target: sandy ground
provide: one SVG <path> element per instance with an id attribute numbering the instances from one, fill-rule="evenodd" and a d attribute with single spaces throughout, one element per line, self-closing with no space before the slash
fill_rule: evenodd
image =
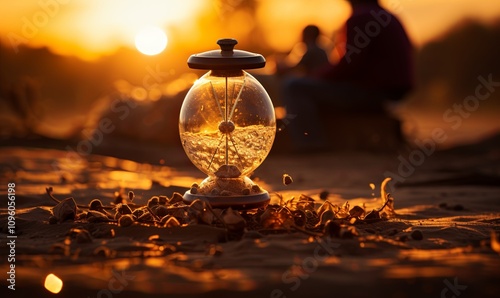
<path id="1" fill-rule="evenodd" d="M 109 206 L 118 192 L 134 191 L 136 204 L 145 204 L 152 195 L 171 196 L 173 192 L 183 192 L 194 182 L 203 180 L 203 174 L 196 170 L 179 150 L 164 151 L 159 148 L 138 148 L 133 155 L 146 162 L 131 161 L 128 155 L 120 158 L 94 154 L 83 160 L 75 159 L 65 150 L 22 147 L 0 147 L 1 191 L 0 221 L 2 244 L 0 248 L 2 269 L 7 272 L 9 247 L 5 244 L 8 230 L 7 213 L 7 183 L 15 182 L 16 202 L 15 228 L 17 235 L 15 251 L 16 292 L 9 290 L 4 276 L 0 291 L 2 297 L 29 297 L 158 297 L 482 297 L 497 297 L 500 287 L 500 254 L 491 248 L 492 231 L 500 232 L 500 146 L 497 138 L 487 142 L 431 154 L 418 166 L 402 168 L 401 159 L 408 160 L 411 150 L 400 154 L 336 153 L 305 155 L 271 155 L 255 173 L 254 179 L 271 193 L 273 202 L 278 202 L 277 192 L 286 198 L 306 193 L 320 203 L 319 192 L 328 191 L 328 200 L 335 204 L 367 205 L 368 210 L 381 205 L 380 182 L 390 174 L 400 183 L 391 183 L 389 189 L 395 199 L 396 216 L 387 220 L 355 224 L 358 236 L 347 239 L 335 237 L 314 237 L 298 231 L 268 233 L 248 232 L 239 240 L 226 241 L 227 231 L 222 228 L 203 225 L 163 228 L 140 225 L 120 227 L 113 223 L 91 223 L 71 220 L 56 224 L 48 224 L 54 203 L 45 192 L 46 186 L 52 186 L 57 199 L 73 197 L 77 203 L 85 205 L 97 197 Z M 48 273 L 55 273 L 64 283 L 61 293 L 55 295 L 44 289 L 43 282 Z M 86 229 L 91 236 L 89 241 L 79 241 L 67 233 L 74 228 Z M 286 187 L 282 182 L 283 173 L 291 175 L 295 181 Z M 163 164 L 150 164 L 161 159 Z"/>

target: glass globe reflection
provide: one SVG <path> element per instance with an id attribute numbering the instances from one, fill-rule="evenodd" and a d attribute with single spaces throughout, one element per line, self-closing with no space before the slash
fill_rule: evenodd
<path id="1" fill-rule="evenodd" d="M 227 173 L 227 177 L 234 178 L 251 173 L 261 164 L 271 149 L 276 131 L 274 109 L 268 94 L 262 86 L 255 78 L 245 71 L 217 71 L 213 70 L 201 77 L 189 91 L 181 108 L 179 127 L 182 144 L 188 156 L 195 166 L 209 176 L 215 176 L 223 165 L 228 165 L 237 174 Z"/>
<path id="2" fill-rule="evenodd" d="M 247 177 L 261 164 L 270 151 L 276 132 L 276 125 L 273 105 L 266 91 L 258 81 L 243 69 L 259 68 L 265 66 L 265 59 L 259 54 L 233 49 L 237 42 L 233 39 L 219 39 L 218 43 L 221 49 L 193 55 L 187 60 L 190 68 L 210 70 L 196 81 L 187 94 L 180 111 L 179 124 L 180 138 L 185 151 L 192 163 L 209 176 L 199 184 L 195 183 L 184 195 L 184 201 L 188 203 L 200 199 L 210 203 L 213 207 L 222 208 L 231 207 L 239 209 L 257 208 L 269 204 L 269 194 Z"/>

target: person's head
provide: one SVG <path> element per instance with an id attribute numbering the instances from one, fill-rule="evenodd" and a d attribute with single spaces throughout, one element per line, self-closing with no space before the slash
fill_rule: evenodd
<path id="1" fill-rule="evenodd" d="M 305 43 L 315 43 L 317 40 L 320 34 L 320 31 L 318 27 L 314 25 L 309 25 L 305 27 L 302 32 L 302 41 Z"/>

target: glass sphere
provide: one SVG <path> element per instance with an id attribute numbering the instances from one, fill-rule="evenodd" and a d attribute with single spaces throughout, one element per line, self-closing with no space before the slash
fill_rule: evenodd
<path id="1" fill-rule="evenodd" d="M 179 127 L 181 142 L 186 153 L 194 165 L 206 174 L 212 177 L 233 178 L 248 175 L 261 164 L 271 149 L 276 130 L 276 125 L 273 105 L 267 93 L 261 84 L 250 74 L 242 70 L 211 70 L 196 81 L 185 97 L 180 114 Z"/>

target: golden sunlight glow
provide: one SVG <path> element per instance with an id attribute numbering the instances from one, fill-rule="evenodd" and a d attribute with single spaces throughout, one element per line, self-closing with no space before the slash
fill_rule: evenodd
<path id="1" fill-rule="evenodd" d="M 63 286 L 63 283 L 61 279 L 55 275 L 51 273 L 52 274 L 47 275 L 44 285 L 47 290 L 55 294 L 59 293 L 61 290 Z"/>
<path id="2" fill-rule="evenodd" d="M 146 55 L 156 55 L 162 52 L 166 48 L 168 40 L 166 35 L 164 31 L 157 27 L 152 26 L 148 26 L 143 29 L 136 35 L 135 40 L 135 45 L 138 50 L 142 53 Z"/>
<path id="3" fill-rule="evenodd" d="M 280 51 L 289 51 L 300 39 L 301 32 L 304 27 L 309 24 L 316 24 L 321 28 L 323 35 L 333 40 L 336 32 L 348 18 L 351 12 L 350 4 L 347 1 L 315 0 L 313 5 L 308 1 L 272 0 L 274 1 L 260 1 L 257 11 L 257 21 L 263 28 L 266 33 L 264 36 L 265 41 L 274 49 Z"/>
<path id="4" fill-rule="evenodd" d="M 176 34 L 187 36 L 194 30 L 195 20 L 208 9 L 211 10 L 210 1 L 202 0 L 174 0 L 170 1 L 156 0 L 113 0 L 101 1 L 97 0 L 75 1 L 16 1 L 0 0 L 0 34 L 2 42 L 13 47 L 24 44 L 35 47 L 47 46 L 55 53 L 65 55 L 75 55 L 86 60 L 94 60 L 104 55 L 110 55 L 122 47 L 135 48 L 134 39 L 141 29 L 152 24 L 165 29 L 167 33 L 171 30 L 175 30 Z M 53 3 L 50 10 L 40 3 Z"/>
<path id="5" fill-rule="evenodd" d="M 134 48 L 134 39 L 140 29 L 149 24 L 153 24 L 163 29 L 172 40 L 169 46 L 173 49 L 177 46 L 209 44 L 210 41 L 223 36 L 233 36 L 243 42 L 246 36 L 255 42 L 260 42 L 274 51 L 287 52 L 300 40 L 300 33 L 303 27 L 311 23 L 318 25 L 328 43 L 326 49 L 330 48 L 336 37 L 336 33 L 351 13 L 351 8 L 347 0 L 315 0 L 312 6 L 310 0 L 277 0 L 255 1 L 256 5 L 247 5 L 245 1 L 199 0 L 113 0 L 101 1 L 97 0 L 75 1 L 18 1 L 0 0 L 0 36 L 1 42 L 17 51 L 21 45 L 36 47 L 47 46 L 57 54 L 74 55 L 87 60 L 93 60 L 105 55 L 110 55 L 122 47 Z M 461 20 L 469 18 L 485 21 L 492 21 L 500 16 L 500 1 L 484 1 L 454 0 L 451 6 L 447 0 L 381 0 L 381 4 L 394 13 L 401 19 L 414 43 L 418 46 L 440 36 Z M 251 36 L 255 28 L 261 29 L 261 35 Z"/>

